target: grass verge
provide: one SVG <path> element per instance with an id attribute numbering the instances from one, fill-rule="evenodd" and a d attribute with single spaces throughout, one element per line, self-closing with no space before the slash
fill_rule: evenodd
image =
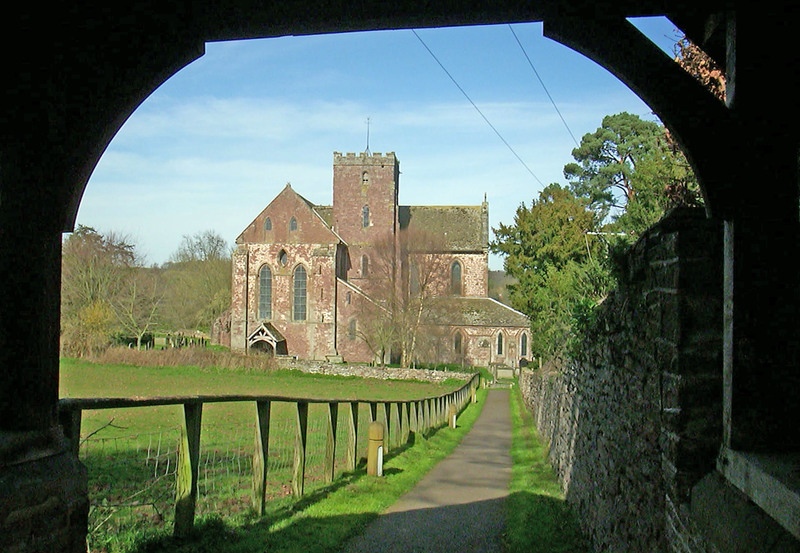
<path id="1" fill-rule="evenodd" d="M 367 476 L 363 469 L 344 474 L 331 485 L 319 488 L 299 500 L 286 500 L 272 503 L 270 512 L 258 519 L 251 516 L 236 520 L 229 520 L 216 515 L 201 519 L 190 536 L 180 539 L 163 536 L 141 540 L 130 550 L 139 553 L 183 552 L 197 552 L 242 553 L 255 551 L 321 553 L 339 551 L 347 540 L 363 531 L 364 527 L 409 490 L 440 461 L 453 451 L 475 422 L 486 399 L 486 390 L 479 390 L 478 403 L 469 405 L 458 419 L 458 427 L 454 430 L 444 427 L 426 437 L 416 436 L 410 444 L 391 454 L 384 463 L 384 476 L 379 478 Z"/>
<path id="2" fill-rule="evenodd" d="M 525 407 L 518 387 L 514 387 L 510 393 L 511 411 L 513 429 L 511 454 L 513 462 L 510 495 L 506 503 L 507 525 L 504 541 L 507 553 L 588 553 L 589 545 L 580 531 L 574 514 L 565 500 L 557 478 L 547 459 L 547 448 L 538 437 L 532 417 Z"/>

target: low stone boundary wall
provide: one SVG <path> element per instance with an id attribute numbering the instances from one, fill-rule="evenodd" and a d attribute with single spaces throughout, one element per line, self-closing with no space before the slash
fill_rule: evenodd
<path id="1" fill-rule="evenodd" d="M 309 361 L 290 358 L 275 358 L 275 365 L 277 369 L 284 369 L 297 370 L 308 373 L 343 376 L 355 376 L 363 378 L 414 380 L 438 383 L 451 379 L 468 380 L 472 377 L 472 373 L 423 369 L 381 367 L 364 364 L 343 364 L 320 361 Z"/>

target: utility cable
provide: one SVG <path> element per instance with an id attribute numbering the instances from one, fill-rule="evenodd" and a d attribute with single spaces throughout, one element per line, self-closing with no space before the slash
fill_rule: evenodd
<path id="1" fill-rule="evenodd" d="M 567 131 L 571 136 L 576 147 L 580 147 L 578 142 L 575 137 L 561 113 L 539 74 L 510 23 L 508 25 L 509 29 L 514 37 L 533 71 L 536 76 L 558 115 L 562 121 Z"/>
<path id="2" fill-rule="evenodd" d="M 420 42 L 455 85 L 495 133 L 511 152 L 540 185 L 545 186 L 542 182 L 530 168 L 522 159 L 478 107 L 436 56 L 419 35 L 415 29 L 411 29 Z"/>

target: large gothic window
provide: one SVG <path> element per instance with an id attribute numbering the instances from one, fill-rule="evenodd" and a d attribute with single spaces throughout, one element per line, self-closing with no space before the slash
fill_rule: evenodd
<path id="1" fill-rule="evenodd" d="M 451 290 L 451 294 L 459 296 L 462 294 L 462 269 L 461 265 L 458 261 L 454 261 L 451 266 L 451 281 L 450 286 Z"/>
<path id="2" fill-rule="evenodd" d="M 497 337 L 497 345 L 496 349 L 497 355 L 503 355 L 503 337 L 502 332 L 498 332 Z"/>
<path id="3" fill-rule="evenodd" d="M 520 356 L 522 357 L 526 357 L 527 355 L 527 348 L 528 344 L 527 339 L 527 334 L 523 333 L 521 337 L 520 352 Z"/>
<path id="4" fill-rule="evenodd" d="M 307 304 L 307 273 L 303 266 L 299 266 L 294 270 L 293 289 L 293 319 L 297 321 L 302 321 L 306 320 Z"/>
<path id="5" fill-rule="evenodd" d="M 263 265 L 259 272 L 259 289 L 258 312 L 259 319 L 264 320 L 271 319 L 272 281 L 272 275 L 269 266 Z"/>
<path id="6" fill-rule="evenodd" d="M 370 206 L 366 205 L 362 207 L 362 227 L 365 228 L 369 227 L 370 223 L 370 214 L 369 207 Z"/>

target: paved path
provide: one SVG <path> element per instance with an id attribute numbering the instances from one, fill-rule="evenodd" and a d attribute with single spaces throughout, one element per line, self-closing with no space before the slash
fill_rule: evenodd
<path id="1" fill-rule="evenodd" d="M 511 427 L 508 390 L 490 390 L 481 414 L 471 430 L 452 454 L 442 461 L 411 490 L 367 528 L 365 533 L 351 541 L 343 553 L 372 552 L 497 552 L 502 551 L 500 537 L 505 525 L 504 509 L 511 473 Z"/>

